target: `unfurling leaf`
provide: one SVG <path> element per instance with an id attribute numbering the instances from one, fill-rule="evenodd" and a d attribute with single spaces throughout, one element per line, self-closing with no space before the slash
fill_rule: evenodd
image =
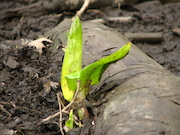
<path id="1" fill-rule="evenodd" d="M 81 84 L 80 83 L 80 88 L 81 92 L 85 95 L 87 94 L 89 85 L 92 84 L 92 85 L 95 84 L 99 83 L 99 79 L 101 78 L 102 74 L 108 66 L 109 64 L 118 60 L 121 59 L 126 56 L 126 55 L 129 51 L 131 46 L 131 42 L 129 42 L 120 49 L 114 53 L 95 62 L 87 66 L 83 69 L 74 73 L 70 74 L 69 74 L 65 76 L 67 80 L 68 87 L 71 89 L 75 86 L 72 86 L 75 84 L 77 80 L 80 80 Z"/>

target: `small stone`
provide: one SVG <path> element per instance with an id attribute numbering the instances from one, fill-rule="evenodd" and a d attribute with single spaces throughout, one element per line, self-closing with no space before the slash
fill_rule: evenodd
<path id="1" fill-rule="evenodd" d="M 19 64 L 13 57 L 9 56 L 6 63 L 5 61 L 4 63 L 5 65 L 13 69 L 18 67 L 19 65 Z"/>

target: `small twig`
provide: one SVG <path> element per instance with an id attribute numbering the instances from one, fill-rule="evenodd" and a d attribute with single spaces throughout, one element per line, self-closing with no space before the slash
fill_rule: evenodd
<path id="1" fill-rule="evenodd" d="M 12 102 L 11 103 L 0 101 L 0 104 L 11 105 L 15 108 L 18 108 L 27 110 L 38 113 L 42 114 L 42 112 L 32 109 L 25 107 L 18 106 L 16 105 Z"/>
<path id="2" fill-rule="evenodd" d="M 52 115 L 51 115 L 44 119 L 39 123 L 36 125 L 39 125 L 52 119 L 56 117 L 62 112 L 64 112 L 62 113 L 66 112 L 66 110 L 70 107 L 71 107 L 74 102 L 76 98 L 78 93 L 79 93 L 80 86 L 80 82 L 81 81 L 77 80 L 77 89 L 75 94 L 71 102 L 60 111 Z"/>
<path id="3" fill-rule="evenodd" d="M 118 2 L 118 11 L 120 11 L 121 6 L 121 2 Z"/>
<path id="4" fill-rule="evenodd" d="M 104 23 L 111 22 L 122 23 L 126 23 L 131 22 L 135 19 L 134 18 L 129 16 L 127 17 L 107 17 L 103 19 L 98 19 L 90 20 L 88 21 L 93 22 Z"/>
<path id="5" fill-rule="evenodd" d="M 48 74 L 50 75 L 45 76 L 46 80 L 47 79 L 53 75 L 53 73 Z"/>
<path id="6" fill-rule="evenodd" d="M 102 16 L 106 18 L 108 16 L 106 14 L 99 10 L 95 9 L 89 9 L 85 11 L 88 12 L 95 12 L 97 15 L 97 13 L 102 15 Z"/>
<path id="7" fill-rule="evenodd" d="M 84 2 L 80 10 L 79 11 L 78 10 L 76 14 L 72 19 L 73 21 L 75 16 L 81 17 L 81 16 L 89 5 L 91 1 L 92 0 L 84 0 Z"/>
<path id="8" fill-rule="evenodd" d="M 128 38 L 133 41 L 140 42 L 152 42 L 150 43 L 155 42 L 161 42 L 163 39 L 162 32 L 158 32 L 154 33 L 124 33 L 124 35 Z"/>
<path id="9" fill-rule="evenodd" d="M 62 124 L 62 110 L 61 112 L 62 109 L 60 95 L 60 93 L 57 93 L 57 96 L 59 108 L 60 112 L 59 117 L 60 115 L 59 121 L 59 125 L 61 134 L 64 135 Z"/>
<path id="10" fill-rule="evenodd" d="M 63 109 L 65 106 L 62 101 L 61 99 L 60 102 L 62 106 Z M 62 93 L 60 93 L 61 98 L 62 97 Z M 65 114 L 65 111 L 64 112 Z"/>
<path id="11" fill-rule="evenodd" d="M 78 118 L 74 115 L 73 116 L 74 122 L 77 126 L 81 127 L 82 125 L 82 124 L 78 122 Z"/>
<path id="12" fill-rule="evenodd" d="M 179 36 L 180 36 L 180 29 L 176 28 L 177 29 L 173 29 L 173 32 Z"/>
<path id="13" fill-rule="evenodd" d="M 107 21 L 118 22 L 122 23 L 126 23 L 130 22 L 134 20 L 134 17 L 128 16 L 126 17 L 110 17 L 106 18 Z"/>
<path id="14" fill-rule="evenodd" d="M 7 111 L 3 106 L 4 105 L 0 105 L 1 110 L 9 115 L 8 118 L 3 122 L 5 123 L 11 118 L 12 114 Z"/>

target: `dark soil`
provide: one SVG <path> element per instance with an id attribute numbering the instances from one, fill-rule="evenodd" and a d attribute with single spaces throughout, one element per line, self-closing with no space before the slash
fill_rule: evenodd
<path id="1" fill-rule="evenodd" d="M 59 134 L 59 128 L 57 124 L 58 118 L 49 123 L 38 126 L 37 125 L 42 119 L 47 117 L 52 114 L 56 113 L 59 109 L 56 93 L 61 90 L 59 87 L 54 89 L 50 88 L 50 82 L 59 82 L 62 60 L 63 56 L 63 52 L 57 57 L 50 57 L 52 56 L 48 51 L 40 55 L 31 48 L 26 46 L 26 41 L 28 41 L 36 39 L 45 32 L 57 25 L 65 17 L 71 17 L 75 12 L 66 13 L 60 14 L 54 13 L 42 16 L 37 18 L 29 17 L 16 18 L 4 20 L 0 22 L 0 130 L 0 134 L 3 134 L 3 130 L 8 129 L 13 132 L 13 130 L 17 134 L 32 134 L 36 135 L 41 134 Z M 122 23 L 114 22 L 105 24 L 123 33 L 126 32 L 163 32 L 163 41 L 159 43 L 144 43 L 140 42 L 134 43 L 148 55 L 167 69 L 177 76 L 180 76 L 180 36 L 173 33 L 173 28 L 180 28 L 180 3 L 172 3 L 164 5 L 161 5 L 159 1 L 149 1 L 137 4 L 132 7 L 124 7 L 119 10 L 116 8 L 109 7 L 101 9 L 97 13 L 97 10 L 90 10 L 83 15 L 82 20 L 86 20 L 100 18 L 104 18 L 104 14 L 108 16 L 132 16 L 136 19 L 130 23 Z M 5 2 L 0 5 L 0 9 L 9 8 L 13 6 L 22 6 L 16 2 Z M 47 91 L 49 87 L 50 91 Z"/>

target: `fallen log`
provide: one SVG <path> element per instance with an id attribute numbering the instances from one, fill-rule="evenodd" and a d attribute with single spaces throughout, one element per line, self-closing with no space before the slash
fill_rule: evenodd
<path id="1" fill-rule="evenodd" d="M 172 74 L 156 62 L 146 55 L 134 45 L 133 45 L 129 53 L 125 58 L 110 65 L 101 78 L 101 83 L 92 87 L 91 94 L 93 98 L 97 100 L 104 95 L 104 98 L 108 100 L 108 102 L 103 104 L 99 107 L 98 114 L 95 121 L 94 131 L 93 135 L 142 135 L 154 135 L 163 134 L 176 135 L 180 134 L 180 78 Z M 83 33 L 84 45 L 83 62 L 85 66 L 101 58 L 114 52 L 127 43 L 128 39 L 121 34 L 110 28 L 98 23 L 83 22 Z M 56 49 L 67 43 L 67 33 L 71 23 L 71 20 L 66 20 L 60 24 L 45 35 L 54 41 L 54 45 L 51 49 L 55 57 L 60 51 Z"/>
<path id="2" fill-rule="evenodd" d="M 0 19 L 3 20 L 8 18 L 19 17 L 28 16 L 37 17 L 51 13 L 61 13 L 65 11 L 74 11 L 81 8 L 80 7 L 83 5 L 84 0 L 38 0 L 40 1 L 35 0 L 33 3 L 33 1 L 29 1 L 27 4 L 28 0 L 24 0 L 24 1 L 26 4 L 21 6 L 21 7 L 5 9 L 0 12 Z M 138 2 L 140 0 L 105 0 L 107 1 L 101 0 L 91 0 L 90 5 L 89 3 L 89 8 L 96 8 L 109 6 L 116 5 L 118 6 L 118 3 L 121 3 L 121 5 L 132 5 Z M 23 0 L 21 0 L 22 1 L 18 1 L 22 4 Z"/>
<path id="3" fill-rule="evenodd" d="M 180 2 L 180 0 L 160 0 L 160 1 L 162 4 L 173 3 Z"/>

